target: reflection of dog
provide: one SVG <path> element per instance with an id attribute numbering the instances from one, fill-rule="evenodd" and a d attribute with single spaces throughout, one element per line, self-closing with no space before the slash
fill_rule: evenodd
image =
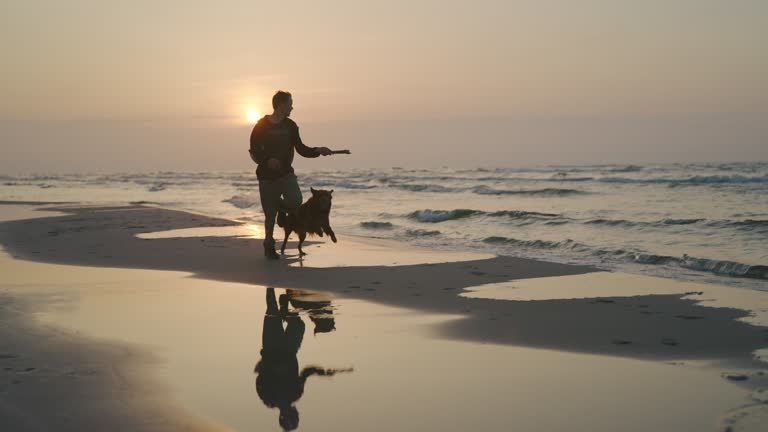
<path id="1" fill-rule="evenodd" d="M 329 191 L 311 188 L 312 197 L 302 204 L 296 212 L 278 215 L 278 225 L 284 228 L 285 234 L 284 240 L 281 249 L 281 253 L 284 254 L 287 241 L 291 233 L 295 231 L 299 236 L 299 241 L 298 248 L 300 255 L 306 255 L 302 250 L 302 245 L 308 233 L 311 235 L 316 234 L 322 237 L 324 233 L 329 235 L 333 242 L 337 242 L 335 234 L 331 228 L 329 222 L 329 215 L 331 208 L 332 194 L 333 190 Z"/>
<path id="2" fill-rule="evenodd" d="M 335 330 L 334 310 L 330 298 L 318 293 L 309 292 L 297 289 L 286 289 L 286 295 L 295 311 L 305 311 L 314 325 L 314 334 L 331 332 Z"/>

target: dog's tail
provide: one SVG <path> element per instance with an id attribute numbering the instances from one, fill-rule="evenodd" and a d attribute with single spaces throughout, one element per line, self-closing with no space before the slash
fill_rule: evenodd
<path id="1" fill-rule="evenodd" d="M 287 216 L 285 212 L 279 211 L 277 215 L 277 225 L 282 228 L 284 228 L 286 224 L 286 220 Z"/>

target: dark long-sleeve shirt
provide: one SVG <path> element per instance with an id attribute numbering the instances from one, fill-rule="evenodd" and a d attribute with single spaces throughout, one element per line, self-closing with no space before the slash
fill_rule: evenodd
<path id="1" fill-rule="evenodd" d="M 268 116 L 263 116 L 254 127 L 250 139 L 250 151 L 251 157 L 258 165 L 256 172 L 258 179 L 274 179 L 293 173 L 292 163 L 294 155 L 294 149 L 303 157 L 312 158 L 320 156 L 316 149 L 303 144 L 300 137 L 298 127 L 293 120 L 286 118 L 279 123 L 274 124 L 270 121 Z M 281 165 L 280 169 L 276 170 L 268 168 L 267 161 L 272 158 L 279 160 Z"/>

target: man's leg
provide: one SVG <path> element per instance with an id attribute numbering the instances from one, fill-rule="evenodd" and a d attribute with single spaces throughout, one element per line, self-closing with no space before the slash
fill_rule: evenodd
<path id="1" fill-rule="evenodd" d="M 284 340 L 286 344 L 285 349 L 295 355 L 296 355 L 300 348 L 302 343 L 305 330 L 305 324 L 298 314 L 294 315 L 291 315 L 285 318 L 286 323 L 285 334 L 285 338 Z"/>
<path id="2" fill-rule="evenodd" d="M 291 212 L 296 210 L 302 205 L 302 195 L 298 183 L 296 175 L 288 175 L 283 178 L 282 191 L 283 198 L 281 202 L 281 211 Z"/>
<path id="3" fill-rule="evenodd" d="M 280 200 L 277 218 L 278 225 L 283 226 L 285 225 L 285 221 L 286 213 L 294 212 L 299 208 L 302 203 L 302 195 L 295 175 L 287 175 L 279 180 L 281 193 L 283 198 Z"/>
<path id="4" fill-rule="evenodd" d="M 280 198 L 281 192 L 281 188 L 279 182 L 280 178 L 276 180 L 260 180 L 259 185 L 260 199 L 265 218 L 265 238 L 264 242 L 265 254 L 271 258 L 275 258 L 274 247 L 275 243 L 274 236 L 274 231 L 275 219 L 281 202 Z"/>

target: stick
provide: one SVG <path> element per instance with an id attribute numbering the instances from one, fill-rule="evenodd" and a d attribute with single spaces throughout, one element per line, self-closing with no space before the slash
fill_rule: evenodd
<path id="1" fill-rule="evenodd" d="M 331 154 L 351 154 L 350 150 L 334 150 L 336 151 L 331 151 Z"/>

